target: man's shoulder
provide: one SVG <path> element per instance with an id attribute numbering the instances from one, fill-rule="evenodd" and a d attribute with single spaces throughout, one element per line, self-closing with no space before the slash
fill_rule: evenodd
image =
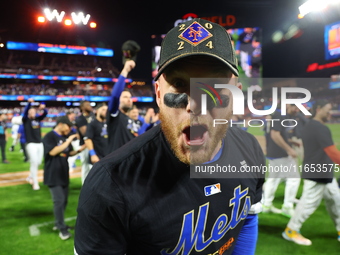
<path id="1" fill-rule="evenodd" d="M 42 139 L 43 141 L 48 139 L 52 139 L 52 138 L 57 136 L 53 130 L 52 130 L 47 133 L 45 135 Z"/>
<path id="2" fill-rule="evenodd" d="M 96 118 L 94 119 L 86 125 L 90 126 L 94 126 L 94 127 L 98 125 L 99 124 L 100 125 L 101 124 Z"/>
<path id="3" fill-rule="evenodd" d="M 320 122 L 313 119 L 311 120 L 306 124 L 305 129 L 306 130 L 321 129 L 325 130 L 329 130 L 329 128 L 324 124 Z"/>
<path id="4" fill-rule="evenodd" d="M 279 109 L 275 110 L 272 114 L 272 118 L 278 118 L 282 116 L 281 113 L 281 109 Z"/>
<path id="5" fill-rule="evenodd" d="M 114 165 L 121 164 L 132 163 L 132 161 L 137 161 L 144 157 L 148 157 L 152 158 L 154 154 L 158 153 L 165 141 L 164 140 L 160 127 L 156 127 L 133 139 L 118 149 L 111 153 L 101 160 L 103 165 L 111 166 L 113 162 Z"/>
<path id="6" fill-rule="evenodd" d="M 116 113 L 112 113 L 108 112 L 107 114 L 109 118 L 110 121 L 113 121 L 119 119 L 130 119 L 129 117 L 118 109 Z"/>
<path id="7" fill-rule="evenodd" d="M 76 117 L 75 122 L 78 123 L 82 121 L 86 120 L 84 116 L 82 115 L 78 115 L 80 116 Z"/>
<path id="8" fill-rule="evenodd" d="M 234 127 L 230 127 L 227 133 L 226 139 L 230 139 L 242 141 L 246 143 L 257 143 L 257 140 L 254 135 L 253 135 L 246 131 L 241 129 L 242 128 Z"/>
<path id="9" fill-rule="evenodd" d="M 135 138 L 118 149 L 103 158 L 95 164 L 87 177 L 93 183 L 89 186 L 96 186 L 96 183 L 101 183 L 100 186 L 105 185 L 112 185 L 116 187 L 123 187 L 132 186 L 136 187 L 146 182 L 152 182 L 155 180 L 155 176 L 164 176 L 164 166 L 168 167 L 172 164 L 176 165 L 176 157 L 171 152 L 160 129 L 156 127 Z"/>
<path id="10" fill-rule="evenodd" d="M 253 135 L 248 132 L 236 127 L 233 127 L 228 130 L 225 142 L 225 145 L 229 147 L 232 151 L 236 151 L 237 150 L 242 153 L 251 156 L 255 158 L 256 158 L 264 153 L 263 152 L 259 142 L 257 138 Z M 256 160 L 260 160 L 262 159 L 258 159 Z"/>

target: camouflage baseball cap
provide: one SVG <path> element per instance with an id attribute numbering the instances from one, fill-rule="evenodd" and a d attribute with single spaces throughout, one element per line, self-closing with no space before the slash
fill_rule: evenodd
<path id="1" fill-rule="evenodd" d="M 155 78 L 156 81 L 168 65 L 179 59 L 190 56 L 197 55 L 201 55 L 210 56 L 220 60 L 222 62 L 231 70 L 234 75 L 238 76 L 237 61 L 235 51 L 232 44 L 231 39 L 225 28 L 215 23 L 200 18 L 196 18 L 180 24 L 169 31 L 162 42 L 159 65 L 158 73 Z"/>

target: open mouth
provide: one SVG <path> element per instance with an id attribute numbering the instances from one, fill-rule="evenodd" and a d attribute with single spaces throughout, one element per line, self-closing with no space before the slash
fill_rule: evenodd
<path id="1" fill-rule="evenodd" d="M 198 146 L 203 145 L 206 140 L 208 135 L 207 128 L 205 125 L 192 125 L 194 126 L 189 126 L 183 129 L 183 131 L 182 131 L 185 143 L 190 146 Z"/>

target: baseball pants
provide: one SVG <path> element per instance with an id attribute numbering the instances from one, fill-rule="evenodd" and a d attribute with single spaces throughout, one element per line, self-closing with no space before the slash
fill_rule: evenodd
<path id="1" fill-rule="evenodd" d="M 293 208 L 295 198 L 299 187 L 300 181 L 300 175 L 297 168 L 296 160 L 291 157 L 283 157 L 285 158 L 270 159 L 268 165 L 268 170 L 274 169 L 277 171 L 269 171 L 268 175 L 265 182 L 263 201 L 264 206 L 271 206 L 275 197 L 275 193 L 281 180 L 286 180 L 283 207 L 289 208 Z M 286 170 L 290 170 L 287 173 Z"/>
<path id="2" fill-rule="evenodd" d="M 305 179 L 304 181 L 303 192 L 299 202 L 297 205 L 293 216 L 290 220 L 287 226 L 292 229 L 298 231 L 301 229 L 302 225 L 314 212 L 318 208 L 323 198 L 325 201 L 326 208 L 334 223 L 337 231 L 340 231 L 340 191 L 335 178 L 334 177 L 332 183 L 317 183 L 317 182 Z"/>
<path id="3" fill-rule="evenodd" d="M 38 170 L 39 166 L 42 162 L 43 158 L 43 154 L 44 150 L 43 143 L 28 143 L 26 146 L 26 151 L 29 159 L 30 167 L 30 175 L 33 181 L 33 185 L 38 185 Z"/>

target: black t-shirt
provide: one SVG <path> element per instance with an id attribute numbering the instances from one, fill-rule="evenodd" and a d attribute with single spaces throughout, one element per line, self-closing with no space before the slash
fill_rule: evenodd
<path id="1" fill-rule="evenodd" d="M 88 114 L 90 115 L 84 116 L 83 114 L 77 117 L 75 122 L 79 133 L 80 140 L 79 144 L 82 145 L 84 144 L 84 139 L 83 141 L 84 136 L 81 134 L 80 129 L 81 127 L 86 126 L 90 123 L 95 119 L 95 117 L 93 113 Z"/>
<path id="2" fill-rule="evenodd" d="M 129 118 L 129 117 L 118 110 L 117 114 L 112 114 L 108 111 L 107 110 L 108 138 L 108 149 L 109 153 L 114 151 L 122 146 L 134 138 L 138 135 L 138 129 L 136 133 L 133 129 L 134 125 L 133 120 Z"/>
<path id="3" fill-rule="evenodd" d="M 280 132 L 280 134 L 284 140 L 285 142 L 289 144 L 288 139 L 290 137 L 290 133 L 292 133 L 294 128 L 293 129 L 294 122 L 292 121 L 287 121 L 289 120 L 287 119 L 292 119 L 289 115 L 283 116 L 282 116 L 280 112 L 275 112 L 272 117 L 272 120 L 269 125 L 271 126 L 270 131 L 268 136 L 266 136 L 267 140 L 266 149 L 268 158 L 279 158 L 288 157 L 288 155 L 286 151 L 275 143 L 271 137 L 270 133 L 272 129 L 273 130 Z M 281 125 L 283 120 L 287 120 L 283 124 L 285 125 Z M 290 127 L 285 127 L 285 126 L 289 126 Z"/>
<path id="4" fill-rule="evenodd" d="M 303 130 L 305 125 L 309 120 L 302 114 L 304 113 L 298 112 L 296 116 L 294 116 L 294 118 L 297 122 L 296 128 L 295 126 L 292 133 L 292 137 L 294 136 L 298 138 L 301 138 Z"/>
<path id="5" fill-rule="evenodd" d="M 49 152 L 55 147 L 64 143 L 67 138 L 58 134 L 52 130 L 44 136 L 42 140 L 44 147 L 44 155 L 45 159 L 44 172 L 44 184 L 48 186 L 65 186 L 69 185 L 69 169 L 68 160 L 69 152 L 72 151 L 72 144 L 63 151 L 57 155 L 53 156 L 49 155 Z"/>
<path id="6" fill-rule="evenodd" d="M 128 254 L 209 254 L 217 251 L 228 242 L 233 245 L 222 254 L 231 254 L 250 207 L 261 199 L 263 179 L 248 178 L 236 179 L 229 178 L 209 179 L 190 179 L 189 166 L 179 161 L 174 155 L 159 126 L 157 126 L 126 144 L 94 165 L 85 182 L 80 195 L 76 227 L 75 248 L 79 255 L 88 254 Z M 224 142 L 225 146 L 221 156 L 215 163 L 240 165 L 240 158 L 250 164 L 264 164 L 264 157 L 262 151 L 255 138 L 244 131 L 231 128 L 228 132 Z M 240 150 L 233 151 L 235 147 L 239 148 L 244 147 L 243 155 L 233 155 Z"/>
<path id="7" fill-rule="evenodd" d="M 26 138 L 26 142 L 29 143 L 41 143 L 41 128 L 40 123 L 43 118 L 39 117 L 38 117 L 34 119 L 27 118 L 23 118 L 23 122 Z"/>
<path id="8" fill-rule="evenodd" d="M 95 119 L 90 123 L 88 124 L 84 140 L 89 139 L 91 139 L 93 143 L 94 149 L 96 153 L 96 154 L 100 159 L 104 157 L 108 154 L 108 141 L 107 126 L 106 122 L 100 122 L 96 119 Z"/>
<path id="9" fill-rule="evenodd" d="M 302 139 L 304 147 L 304 160 L 303 162 L 304 166 L 302 174 L 302 178 L 309 179 L 317 182 L 324 183 L 331 183 L 334 175 L 332 169 L 334 163 L 332 161 L 324 151 L 323 149 L 334 144 L 331 134 L 330 130 L 327 126 L 323 124 L 318 121 L 312 119 L 308 122 L 303 130 L 302 135 Z"/>

